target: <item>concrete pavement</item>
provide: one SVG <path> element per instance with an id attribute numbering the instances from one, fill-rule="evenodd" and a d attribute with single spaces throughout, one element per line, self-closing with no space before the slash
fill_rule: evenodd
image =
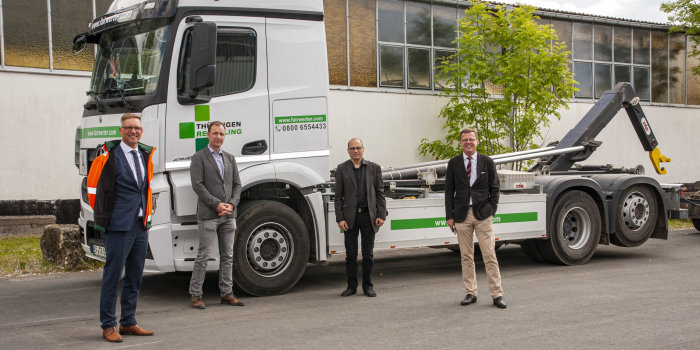
<path id="1" fill-rule="evenodd" d="M 298 285 L 286 295 L 260 298 L 238 295 L 246 304 L 245 308 L 219 305 L 215 273 L 208 274 L 205 289 L 206 311 L 190 308 L 187 290 L 189 273 L 145 275 L 136 317 L 141 325 L 157 332 L 153 337 L 127 336 L 122 344 L 109 344 L 102 340 L 98 321 L 98 304 L 101 272 L 74 273 L 0 280 L 0 347 L 4 349 L 52 348 L 95 349 L 105 348 L 204 349 L 466 349 L 681 349 L 700 348 L 700 233 L 694 230 L 671 231 L 668 241 L 652 240 L 637 248 L 601 246 L 588 265 L 567 267 L 535 263 L 526 258 L 517 245 L 505 246 L 498 251 L 508 309 L 500 310 L 491 304 L 482 263 L 476 264 L 480 290 L 479 303 L 465 307 L 458 305 L 463 296 L 458 254 L 442 249 L 410 249 L 376 253 L 375 288 L 379 297 L 370 299 L 360 294 L 345 298 L 338 296 L 345 286 L 343 255 L 334 257 L 327 266 L 311 265 Z"/>

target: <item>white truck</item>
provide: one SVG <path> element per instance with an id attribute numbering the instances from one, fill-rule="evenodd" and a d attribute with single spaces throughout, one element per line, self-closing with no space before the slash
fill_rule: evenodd
<path id="1" fill-rule="evenodd" d="M 154 208 L 146 264 L 147 271 L 191 271 L 198 244 L 195 195 L 190 185 L 189 158 L 207 144 L 207 123 L 216 119 L 225 123 L 228 135 L 222 148 L 236 156 L 243 186 L 234 249 L 234 280 L 241 289 L 253 295 L 281 294 L 296 285 L 309 262 L 325 262 L 331 254 L 343 252 L 343 237 L 335 221 L 329 159 L 328 73 L 322 0 L 228 0 L 116 0 L 105 14 L 93 20 L 87 32 L 75 36 L 73 50 L 78 51 L 89 43 L 97 45 L 94 69 L 81 124 L 76 131 L 76 166 L 84 177 L 104 141 L 119 138 L 120 116 L 126 112 L 140 113 L 144 130 L 142 142 L 155 147 L 153 183 Z M 537 260 L 566 264 L 582 264 L 590 259 L 599 243 L 635 247 L 651 237 L 667 238 L 667 215 L 679 216 L 677 187 L 659 185 L 654 179 L 604 167 L 593 171 L 572 167 L 575 161 L 584 159 L 598 146 L 592 139 L 621 107 L 643 119 L 643 115 L 629 85 L 620 85 L 600 99 L 616 111 L 610 115 L 593 108 L 599 119 L 586 118 L 560 144 L 536 151 L 495 157 L 498 164 L 532 158 L 541 159 L 531 173 L 500 171 L 502 196 L 494 219 L 497 243 L 520 243 L 527 255 Z M 386 169 L 388 221 L 376 235 L 376 249 L 427 246 L 455 247 L 456 237 L 446 228 L 441 174 L 442 161 L 396 169 Z M 103 236 L 95 230 L 84 178 L 79 223 L 83 236 L 83 249 L 89 258 L 104 260 Z M 650 128 L 644 138 L 652 141 L 657 167 L 660 159 Z M 645 121 L 633 122 L 643 137 Z M 218 256 L 214 256 L 208 268 L 218 269 Z M 598 124 L 598 131 L 591 133 L 590 123 Z"/>

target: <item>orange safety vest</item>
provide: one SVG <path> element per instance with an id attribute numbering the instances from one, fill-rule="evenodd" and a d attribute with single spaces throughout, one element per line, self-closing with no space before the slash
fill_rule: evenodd
<path id="1" fill-rule="evenodd" d="M 97 188 L 103 175 L 103 170 L 109 159 L 110 151 L 120 144 L 120 140 L 114 141 L 108 141 L 102 146 L 104 153 L 94 159 L 90 168 L 87 179 L 87 193 L 89 205 L 95 211 L 95 204 L 98 199 L 98 193 L 104 193 L 104 189 Z M 139 143 L 141 150 L 148 155 L 148 159 L 146 167 L 147 177 L 147 201 L 144 213 L 144 225 L 148 230 L 151 225 L 152 212 L 153 208 L 151 183 L 153 176 L 153 155 L 156 148 L 144 145 Z M 95 215 L 95 229 L 99 231 L 104 232 L 109 222 L 97 222 L 98 215 Z M 114 173 L 104 176 L 113 176 L 109 181 L 103 181 L 104 186 L 114 186 Z M 113 204 L 108 207 L 113 209 Z M 105 200 L 103 197 L 99 200 Z M 110 215 L 112 213 L 103 213 Z"/>

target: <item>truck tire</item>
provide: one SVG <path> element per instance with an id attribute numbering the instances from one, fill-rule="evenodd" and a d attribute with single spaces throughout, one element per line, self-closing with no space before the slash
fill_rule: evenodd
<path id="1" fill-rule="evenodd" d="M 549 230 L 549 239 L 535 242 L 538 246 L 540 253 L 547 262 L 566 265 L 584 264 L 589 261 L 595 252 L 601 233 L 601 217 L 597 206 L 591 196 L 582 191 L 573 190 L 563 194 L 555 204 L 551 216 Z"/>
<path id="2" fill-rule="evenodd" d="M 694 226 L 697 231 L 700 231 L 700 219 L 696 219 L 694 218 L 692 219 L 691 219 Z"/>
<path id="3" fill-rule="evenodd" d="M 630 187 L 624 191 L 617 206 L 617 214 L 615 234 L 610 237 L 613 244 L 624 247 L 636 247 L 646 242 L 653 233 L 657 225 L 658 212 L 657 199 L 649 187 L 636 185 Z"/>
<path id="4" fill-rule="evenodd" d="M 305 225 L 300 216 L 289 207 L 279 202 L 267 200 L 260 200 L 247 203 L 242 207 L 237 219 L 237 228 L 234 241 L 233 278 L 237 286 L 247 293 L 256 296 L 264 296 L 284 293 L 293 287 L 299 280 L 305 271 L 309 256 L 309 239 Z"/>

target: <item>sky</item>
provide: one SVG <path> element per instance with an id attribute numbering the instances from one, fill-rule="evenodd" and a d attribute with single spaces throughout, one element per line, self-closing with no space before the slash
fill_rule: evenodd
<path id="1" fill-rule="evenodd" d="M 519 3 L 532 5 L 538 7 L 563 11 L 605 16 L 651 22 L 660 23 L 668 23 L 667 14 L 660 10 L 661 0 L 494 0 L 494 2 L 513 4 Z"/>

